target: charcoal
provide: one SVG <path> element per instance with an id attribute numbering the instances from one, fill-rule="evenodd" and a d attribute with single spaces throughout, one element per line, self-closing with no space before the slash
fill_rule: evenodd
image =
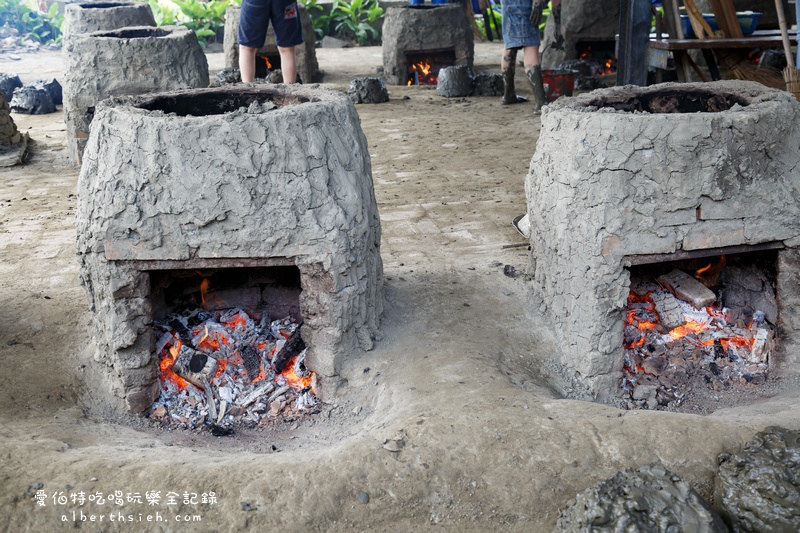
<path id="1" fill-rule="evenodd" d="M 646 465 L 635 470 L 629 469 L 619 472 L 612 477 L 578 494 L 561 512 L 554 531 L 633 531 L 666 532 L 688 531 L 697 532 L 722 532 L 727 530 L 721 518 L 690 485 L 660 465 Z"/>
<path id="2" fill-rule="evenodd" d="M 249 345 L 245 345 L 241 352 L 242 359 L 247 376 L 250 382 L 259 376 L 261 370 L 259 356 L 255 349 Z"/>
<path id="3" fill-rule="evenodd" d="M 7 102 L 12 101 L 14 90 L 24 85 L 17 74 L 6 74 L 0 73 L 0 92 L 2 92 Z"/>
<path id="4" fill-rule="evenodd" d="M 443 68 L 439 70 L 436 91 L 438 95 L 446 97 L 461 97 L 468 96 L 472 93 L 473 87 L 473 81 L 470 69 L 464 65 L 457 65 Z"/>
<path id="5" fill-rule="evenodd" d="M 305 344 L 300 334 L 300 327 L 298 327 L 286 341 L 284 345 L 275 356 L 272 363 L 276 373 L 280 373 L 283 372 L 285 366 L 293 356 L 298 354 L 305 348 Z"/>
<path id="6" fill-rule="evenodd" d="M 369 103 L 381 103 L 389 101 L 389 96 L 383 79 L 372 77 L 360 77 L 352 80 L 349 86 L 348 95 L 354 104 Z"/>
<path id="7" fill-rule="evenodd" d="M 602 85 L 596 76 L 601 72 L 601 65 L 596 61 L 584 59 L 572 59 L 561 63 L 557 69 L 575 72 L 575 79 L 574 90 L 593 90 L 598 88 Z"/>
<path id="8" fill-rule="evenodd" d="M 714 499 L 734 531 L 796 531 L 800 520 L 800 430 L 793 430 L 772 426 L 757 434 L 739 451 L 733 454 L 722 453 L 718 458 L 719 469 L 715 479 Z"/>
<path id="9" fill-rule="evenodd" d="M 32 85 L 28 85 L 15 89 L 10 105 L 12 111 L 25 114 L 47 114 L 56 112 L 56 106 L 48 90 L 44 88 L 38 88 Z"/>
<path id="10" fill-rule="evenodd" d="M 226 436 L 230 436 L 234 435 L 234 429 L 231 427 L 226 427 L 220 426 L 216 424 L 209 424 L 210 431 L 213 436 L 219 437 Z"/>
<path id="11" fill-rule="evenodd" d="M 241 82 L 241 76 L 240 72 L 238 68 L 226 68 L 217 72 L 215 76 L 216 78 L 216 85 L 226 85 L 233 84 Z"/>
<path id="12" fill-rule="evenodd" d="M 493 97 L 502 96 L 504 91 L 504 83 L 501 73 L 478 73 L 473 79 L 473 96 L 486 96 Z"/>

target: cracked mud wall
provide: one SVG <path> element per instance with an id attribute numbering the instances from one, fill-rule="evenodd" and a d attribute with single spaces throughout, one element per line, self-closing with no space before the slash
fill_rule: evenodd
<path id="1" fill-rule="evenodd" d="M 573 396 L 606 400 L 615 393 L 622 364 L 623 313 L 629 289 L 626 257 L 780 241 L 788 248 L 780 254 L 787 266 L 777 289 L 795 299 L 799 289 L 794 248 L 800 243 L 800 105 L 790 94 L 747 82 L 718 82 L 712 85 L 668 84 L 648 88 L 618 87 L 567 99 L 545 108 L 539 140 L 525 184 L 531 227 L 531 265 L 535 289 L 543 298 L 561 346 L 561 390 Z M 605 97 L 612 99 L 626 92 L 706 89 L 734 94 L 751 103 L 718 113 L 633 113 L 594 107 Z M 798 320 L 789 313 L 792 325 Z"/>
<path id="2" fill-rule="evenodd" d="M 64 108 L 67 136 L 67 150 L 70 161 L 74 164 L 79 164 L 88 138 L 95 107 L 102 100 L 111 96 L 131 95 L 183 88 L 207 87 L 209 82 L 207 61 L 194 33 L 183 26 L 165 26 L 158 28 L 143 26 L 73 36 L 65 45 L 67 63 L 64 87 Z M 148 34 L 143 37 L 126 37 L 134 34 Z"/>
<path id="3" fill-rule="evenodd" d="M 85 34 L 105 30 L 112 30 L 124 27 L 143 26 L 157 26 L 150 7 L 147 3 L 119 1 L 107 2 L 94 1 L 74 3 L 66 5 L 64 9 L 64 19 L 63 40 L 65 48 L 68 40 L 75 34 Z"/>

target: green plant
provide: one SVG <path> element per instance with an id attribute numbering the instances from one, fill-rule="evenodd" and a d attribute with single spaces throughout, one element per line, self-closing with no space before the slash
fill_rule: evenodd
<path id="1" fill-rule="evenodd" d="M 13 27 L 21 34 L 41 43 L 60 42 L 63 23 L 63 16 L 59 14 L 57 5 L 52 5 L 47 13 L 38 13 L 21 0 L 0 0 L 0 27 Z"/>
<path id="2" fill-rule="evenodd" d="M 309 14 L 314 28 L 316 38 L 320 39 L 329 33 L 331 19 L 329 15 L 325 15 L 323 7 L 318 4 L 318 0 L 300 0 L 300 2 Z"/>
<path id="3" fill-rule="evenodd" d="M 376 21 L 385 13 L 376 0 L 334 0 L 331 10 L 330 18 L 334 25 L 333 31 L 342 37 L 355 39 L 357 43 L 362 45 L 379 40 L 380 32 L 375 26 Z"/>
<path id="4" fill-rule="evenodd" d="M 212 0 L 208 1 L 196 0 L 148 0 L 158 25 L 169 25 L 177 23 L 194 31 L 201 44 L 205 45 L 208 38 L 215 36 L 224 28 L 224 15 L 228 4 L 227 0 Z"/>
<path id="5" fill-rule="evenodd" d="M 496 4 L 492 4 L 491 9 L 494 15 L 494 21 L 489 16 L 492 32 L 502 41 L 501 29 L 502 27 L 502 15 L 500 6 Z M 482 39 L 486 39 L 487 37 L 485 22 L 482 14 L 475 14 L 475 22 Z"/>

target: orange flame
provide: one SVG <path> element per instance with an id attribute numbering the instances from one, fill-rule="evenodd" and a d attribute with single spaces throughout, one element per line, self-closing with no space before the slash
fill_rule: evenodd
<path id="1" fill-rule="evenodd" d="M 206 297 L 209 286 L 210 283 L 208 278 L 203 278 L 200 285 L 201 301 L 202 306 L 205 307 L 206 303 Z"/>
<path id="2" fill-rule="evenodd" d="M 680 339 L 692 333 L 698 333 L 702 331 L 708 327 L 708 324 L 700 323 L 690 320 L 689 320 L 683 325 L 675 328 L 668 333 L 675 340 Z"/>
<path id="3" fill-rule="evenodd" d="M 432 85 L 438 83 L 438 76 L 431 74 L 432 67 L 428 60 L 423 60 L 409 66 L 409 71 L 410 75 L 406 85 L 410 86 L 414 84 L 415 78 L 419 85 Z M 416 72 L 416 76 L 412 75 Z"/>
<path id="4" fill-rule="evenodd" d="M 271 71 L 273 67 L 267 56 L 262 56 L 263 61 L 264 60 L 266 68 Z"/>
<path id="5" fill-rule="evenodd" d="M 294 355 L 287 363 L 280 375 L 285 378 L 288 385 L 297 390 L 301 390 L 313 385 L 314 372 L 310 372 L 308 376 L 303 377 L 296 374 L 294 369 L 298 356 Z"/>
<path id="6" fill-rule="evenodd" d="M 712 286 L 716 284 L 719 278 L 720 273 L 724 269 L 726 262 L 726 256 L 720 256 L 716 262 L 713 262 L 697 270 L 694 277 L 707 286 Z"/>
<path id="7" fill-rule="evenodd" d="M 172 368 L 182 346 L 181 341 L 176 339 L 174 344 L 169 349 L 165 351 L 160 361 L 161 381 L 171 381 L 181 390 L 185 389 L 189 383 L 174 372 Z"/>

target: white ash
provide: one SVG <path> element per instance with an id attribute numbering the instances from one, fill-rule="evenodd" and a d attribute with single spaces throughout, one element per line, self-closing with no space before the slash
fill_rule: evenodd
<path id="1" fill-rule="evenodd" d="M 293 419 L 306 412 L 311 412 L 320 404 L 313 392 L 315 376 L 304 367 L 305 350 L 294 356 L 281 374 L 276 373 L 272 360 L 299 325 L 290 317 L 271 321 L 265 313 L 249 313 L 242 309 L 233 309 L 212 312 L 197 310 L 178 315 L 169 315 L 166 320 L 156 323 L 156 327 L 163 332 L 156 345 L 162 362 L 161 393 L 150 409 L 151 417 L 173 427 L 196 428 L 208 423 L 226 426 L 249 426 L 264 425 L 272 419 Z M 203 365 L 217 369 L 214 374 L 203 377 L 210 386 L 210 394 L 176 374 L 172 366 L 175 353 L 179 353 L 182 345 L 180 335 L 170 324 L 176 320 L 188 328 L 191 335 L 191 347 L 198 352 L 217 361 L 218 365 Z M 257 355 L 260 371 L 259 377 L 247 376 L 240 352 L 247 346 L 252 347 Z"/>

